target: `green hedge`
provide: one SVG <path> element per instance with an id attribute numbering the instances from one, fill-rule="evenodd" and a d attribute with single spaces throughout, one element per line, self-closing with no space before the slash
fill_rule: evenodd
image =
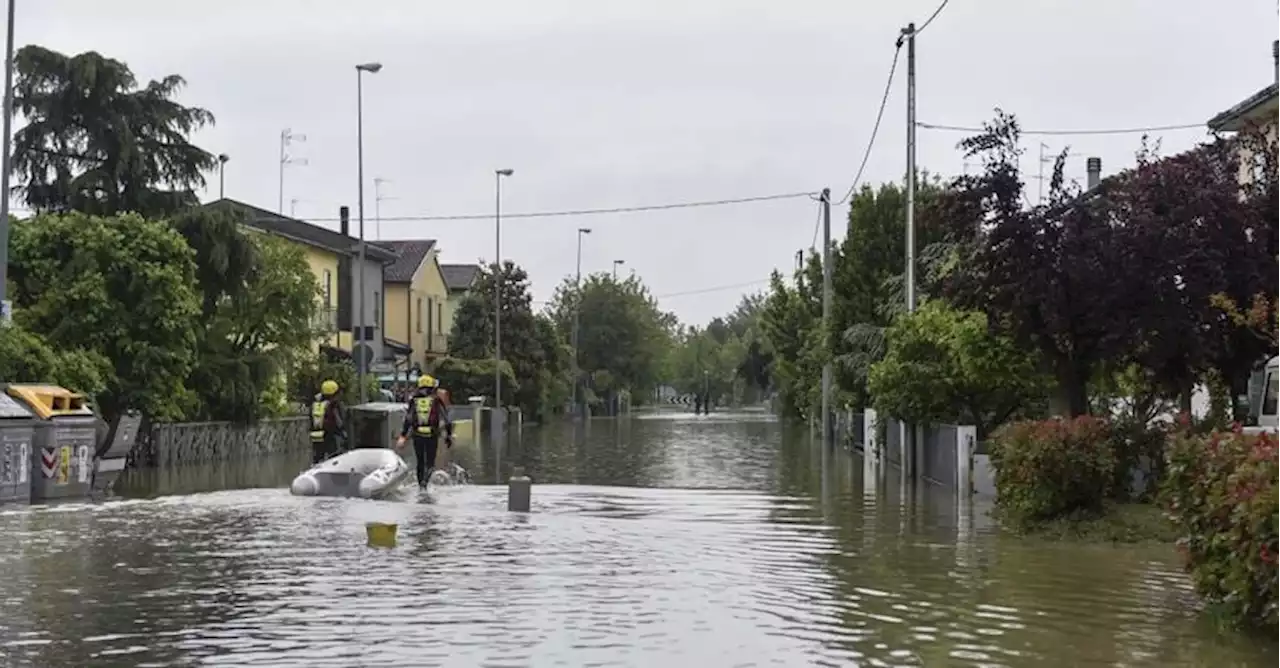
<path id="1" fill-rule="evenodd" d="M 1238 429 L 1203 435 L 1184 430 L 1175 435 L 1168 448 L 1168 466 L 1163 491 L 1169 513 L 1181 536 L 1178 544 L 1198 591 L 1234 625 L 1266 628 L 1273 634 L 1277 631 L 1277 518 L 1280 508 L 1277 498 L 1277 479 L 1280 475 L 1276 434 L 1244 434 Z"/>
<path id="2" fill-rule="evenodd" d="M 493 402 L 495 361 L 491 358 L 478 360 L 448 357 L 437 360 L 429 372 L 438 379 L 442 387 L 448 391 L 453 403 L 465 405 L 471 396 L 485 396 L 491 406 Z M 504 404 L 508 403 L 519 389 L 511 365 L 504 360 L 501 364 Z"/>

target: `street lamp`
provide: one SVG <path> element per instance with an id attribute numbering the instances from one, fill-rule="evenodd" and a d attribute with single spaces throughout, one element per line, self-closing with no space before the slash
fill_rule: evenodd
<path id="1" fill-rule="evenodd" d="M 510 177 L 515 173 L 513 169 L 507 168 L 495 170 L 495 257 L 493 270 L 495 285 L 495 371 L 495 394 L 494 399 L 495 415 L 502 406 L 501 395 L 501 374 L 500 365 L 502 360 L 501 343 L 501 318 L 502 276 L 500 222 L 501 218 L 501 183 L 503 177 Z"/>
<path id="2" fill-rule="evenodd" d="M 363 351 L 358 350 L 358 345 L 364 339 L 366 318 L 364 299 L 365 286 L 364 282 L 367 248 L 365 240 L 364 218 L 363 139 L 362 90 L 362 75 L 366 73 L 375 74 L 382 69 L 382 65 L 376 62 L 356 64 L 357 78 L 357 135 L 358 151 L 357 160 L 358 182 L 359 257 L 357 272 L 357 293 L 354 305 L 358 315 L 359 332 L 353 337 L 352 351 L 357 363 L 357 376 L 359 388 L 359 400 L 361 404 L 365 403 L 367 396 L 365 377 L 367 363 Z"/>
<path id="3" fill-rule="evenodd" d="M 580 309 L 582 300 L 581 283 L 581 265 L 583 236 L 591 233 L 591 228 L 578 228 L 577 233 L 577 256 L 575 286 L 575 297 L 573 337 L 573 364 L 575 413 L 580 410 L 581 406 L 579 394 L 579 345 L 580 323 Z"/>
<path id="4" fill-rule="evenodd" d="M 616 283 L 618 267 L 625 264 L 625 260 L 621 260 L 615 259 L 613 262 L 613 268 L 612 266 L 613 274 L 613 279 Z"/>
<path id="5" fill-rule="evenodd" d="M 225 165 L 230 159 L 229 155 L 224 153 L 218 155 L 217 158 L 219 162 L 219 198 L 221 199 L 225 197 Z"/>
<path id="6" fill-rule="evenodd" d="M 0 151 L 0 326 L 4 326 L 10 313 L 6 290 L 8 255 L 9 225 L 9 191 L 11 164 L 11 127 L 13 104 L 13 64 L 15 5 L 18 0 L 9 0 L 7 14 L 7 38 L 5 55 L 3 105 L 3 131 L 3 147 Z"/>

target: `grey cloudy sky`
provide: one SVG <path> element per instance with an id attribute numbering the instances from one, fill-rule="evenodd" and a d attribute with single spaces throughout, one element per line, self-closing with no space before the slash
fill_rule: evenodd
<path id="1" fill-rule="evenodd" d="M 292 0 L 223 0 L 216 3 L 149 0 L 19 0 L 16 39 L 70 53 L 92 50 L 126 61 L 142 80 L 178 72 L 190 83 L 180 101 L 213 110 L 219 123 L 196 138 L 207 151 L 228 153 L 227 196 L 275 209 L 281 128 L 308 136 L 293 152 L 310 163 L 285 171 L 285 210 L 296 197 L 299 218 L 333 218 L 340 204 L 356 205 L 355 63 L 377 60 L 386 68 L 365 82 L 366 229 L 373 237 L 373 178 L 387 178 L 383 216 L 485 213 L 493 211 L 493 169 L 510 166 L 517 173 L 504 184 L 504 210 L 512 212 L 655 204 L 832 188 L 837 197 L 848 188 L 865 147 L 900 27 L 929 16 L 938 0 L 872 2 L 723 0 L 622 2 L 611 0 L 474 0 L 467 2 Z M 1025 129 L 1130 127 L 1201 122 L 1272 81 L 1270 46 L 1278 31 L 1275 0 L 1192 1 L 1188 0 L 955 0 L 918 39 L 918 120 L 936 124 L 979 125 L 997 105 L 1019 115 Z M 504 255 L 529 269 L 539 301 L 574 270 L 576 228 L 592 227 L 583 250 L 583 271 L 607 271 L 620 258 L 661 296 L 765 280 L 771 268 L 792 266 L 795 251 L 813 241 L 816 203 L 799 199 L 691 210 L 508 221 L 503 230 Z M 438 238 L 447 262 L 471 262 L 493 256 L 493 221 L 387 222 L 381 223 L 382 238 Z M 1107 173 L 1131 164 L 1140 136 L 1026 137 L 1025 170 L 1035 174 L 1039 141 L 1074 148 L 1068 175 L 1083 180 L 1085 155 L 1100 155 Z M 901 67 L 865 178 L 874 182 L 901 178 L 904 168 L 905 67 Z M 687 321 L 702 322 L 729 309 L 753 286 L 661 298 L 661 304 Z M 946 175 L 963 170 L 954 132 L 919 131 L 920 166 Z M 1165 153 L 1188 147 L 1204 134 L 1199 130 L 1165 133 Z"/>

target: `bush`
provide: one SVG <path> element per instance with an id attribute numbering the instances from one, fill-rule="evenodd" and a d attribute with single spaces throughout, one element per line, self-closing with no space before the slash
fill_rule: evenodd
<path id="1" fill-rule="evenodd" d="M 356 405 L 359 401 L 359 387 L 356 380 L 356 370 L 354 364 L 347 359 L 333 360 L 322 353 L 313 356 L 299 364 L 290 374 L 289 393 L 295 401 L 304 405 L 310 403 L 318 392 L 324 380 L 335 380 L 339 385 L 339 400 L 346 406 Z M 379 396 L 377 378 L 372 374 L 366 374 L 366 398 L 377 401 Z"/>
<path id="2" fill-rule="evenodd" d="M 1057 418 L 1041 421 L 1012 422 L 997 430 L 990 442 L 990 456 L 996 471 L 997 506 L 1005 518 L 1019 527 L 1071 515 L 1101 515 L 1113 485 L 1118 463 L 1109 422 L 1092 416 L 1081 416 L 1070 419 Z"/>
<path id="3" fill-rule="evenodd" d="M 0 382 L 53 383 L 84 394 L 92 398 L 106 388 L 108 379 L 113 373 L 111 362 L 97 352 L 80 349 L 57 351 L 42 337 L 13 323 L 8 326 L 0 326 Z"/>
<path id="4" fill-rule="evenodd" d="M 491 406 L 494 393 L 494 378 L 495 362 L 492 358 L 484 359 L 466 359 L 450 357 L 445 357 L 437 360 L 429 372 L 438 379 L 442 387 L 450 393 L 454 403 L 466 404 L 470 396 L 482 396 L 487 397 Z M 519 389 L 511 366 L 505 359 L 502 363 L 502 373 L 504 405 L 509 405 Z"/>
<path id="5" fill-rule="evenodd" d="M 1163 489 L 1168 509 L 1180 536 L 1178 544 L 1198 592 L 1235 625 L 1265 627 L 1273 633 L 1277 630 L 1277 514 L 1280 510 L 1277 498 L 1277 478 L 1280 474 L 1276 434 L 1244 434 L 1238 429 L 1201 435 L 1183 429 L 1170 442 L 1167 475 Z"/>

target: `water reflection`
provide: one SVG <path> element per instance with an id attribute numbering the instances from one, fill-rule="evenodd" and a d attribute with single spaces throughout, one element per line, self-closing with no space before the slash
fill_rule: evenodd
<path id="1" fill-rule="evenodd" d="M 1168 550 L 1040 544 L 1001 537 L 982 513 L 929 490 L 905 489 L 894 476 L 867 476 L 860 459 L 839 452 L 824 454 L 801 433 L 759 416 L 661 415 L 618 423 L 606 420 L 534 430 L 504 453 L 503 466 L 524 465 L 536 481 L 531 515 L 505 513 L 505 489 L 481 486 L 445 489 L 421 504 L 294 498 L 281 489 L 234 491 L 0 514 L 0 666 L 270 665 L 275 666 L 679 665 L 1052 666 L 1273 666 L 1274 648 L 1212 631 L 1194 615 L 1195 600 Z M 205 489 L 228 481 L 279 488 L 303 465 L 282 461 L 258 464 L 255 472 L 188 472 L 132 481 L 133 493 Z M 366 548 L 363 525 L 370 520 L 400 524 L 400 546 L 392 551 Z M 498 473 L 490 458 L 463 450 L 457 455 L 492 478 Z"/>

